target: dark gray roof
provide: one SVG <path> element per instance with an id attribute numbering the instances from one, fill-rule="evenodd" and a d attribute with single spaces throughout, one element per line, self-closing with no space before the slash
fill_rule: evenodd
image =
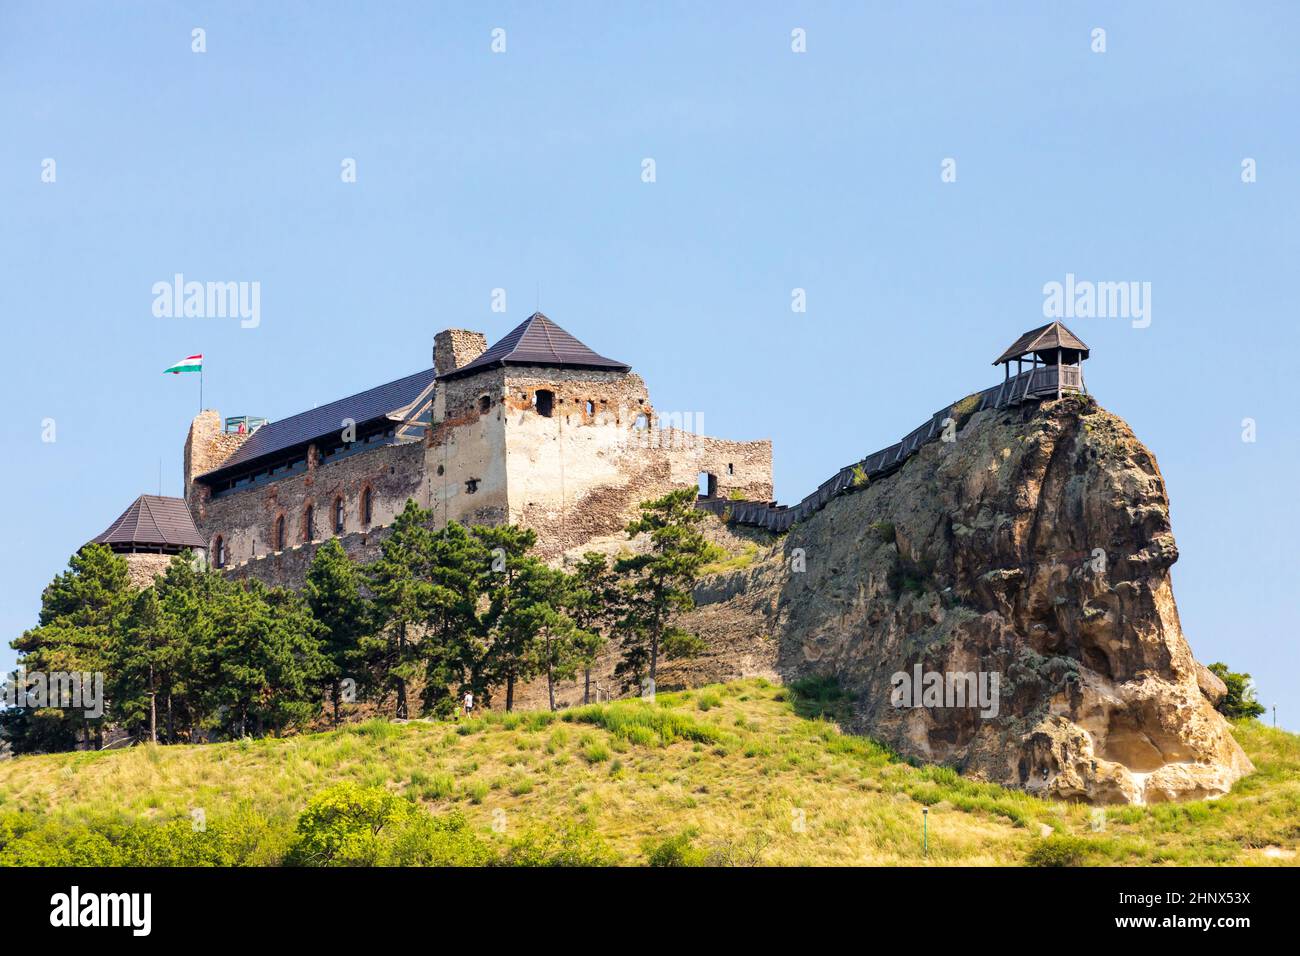
<path id="1" fill-rule="evenodd" d="M 91 543 L 114 545 L 137 545 L 206 548 L 207 543 L 196 527 L 191 513 L 184 499 L 141 494 L 104 532 L 92 539 Z"/>
<path id="2" fill-rule="evenodd" d="M 430 390 L 435 378 L 435 370 L 431 368 L 406 377 L 265 425 L 253 433 L 221 466 L 198 477 L 206 482 L 245 469 L 259 459 L 310 443 L 325 436 L 340 434 L 345 420 L 352 420 L 359 427 L 406 410 Z"/>
<path id="3" fill-rule="evenodd" d="M 1071 331 L 1058 320 L 1025 333 L 991 364 L 995 365 L 1034 352 L 1060 348 L 1082 351 L 1081 359 L 1088 358 L 1089 348 Z"/>
<path id="4" fill-rule="evenodd" d="M 474 360 L 461 367 L 441 376 L 441 380 L 448 380 L 507 365 L 535 365 L 553 368 L 587 368 L 627 372 L 631 369 L 629 365 L 599 355 L 541 313 L 536 312 Z"/>

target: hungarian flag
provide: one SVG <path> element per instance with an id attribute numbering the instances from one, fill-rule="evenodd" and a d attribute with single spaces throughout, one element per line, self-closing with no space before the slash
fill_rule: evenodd
<path id="1" fill-rule="evenodd" d="M 179 374 L 183 372 L 201 372 L 202 368 L 203 354 L 199 354 L 189 356 L 179 361 L 172 366 L 164 370 L 165 373 Z"/>

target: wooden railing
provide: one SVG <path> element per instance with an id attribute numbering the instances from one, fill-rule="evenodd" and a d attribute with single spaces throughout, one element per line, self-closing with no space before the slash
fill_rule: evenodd
<path id="1" fill-rule="evenodd" d="M 775 532 L 783 532 L 796 522 L 804 520 L 823 507 L 833 497 L 863 487 L 872 480 L 895 471 L 921 447 L 962 424 L 964 418 L 977 411 L 1002 408 L 1056 395 L 1058 374 L 1062 391 L 1082 392 L 1082 375 L 1079 365 L 1049 366 L 1033 368 L 938 411 L 925 423 L 912 431 L 899 442 L 843 468 L 795 506 L 784 506 L 771 502 L 739 501 L 711 498 L 697 501 L 697 507 L 739 524 L 762 527 Z"/>

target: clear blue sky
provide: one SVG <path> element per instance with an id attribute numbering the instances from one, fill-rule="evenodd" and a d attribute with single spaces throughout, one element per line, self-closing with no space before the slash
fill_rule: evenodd
<path id="1" fill-rule="evenodd" d="M 1297 375 L 1296 302 L 1300 184 L 1300 9 L 1293 3 L 397 4 L 4 2 L 0 7 L 0 307 L 5 327 L 0 630 L 6 643 L 33 623 L 42 586 L 141 491 L 181 492 L 181 444 L 197 403 L 195 378 L 159 374 L 178 357 L 205 352 L 208 406 L 277 418 L 428 366 L 434 332 L 464 326 L 500 336 L 540 306 L 594 349 L 634 364 L 661 410 L 702 411 L 711 434 L 773 440 L 778 497 L 795 500 L 840 466 L 895 440 L 942 404 L 995 380 L 990 361 L 1019 333 L 1042 322 L 1043 285 L 1073 272 L 1082 279 L 1151 282 L 1152 325 L 1141 330 L 1118 318 L 1070 322 L 1093 349 L 1088 384 L 1156 452 L 1168 483 L 1181 558 L 1173 574 L 1184 627 L 1197 657 L 1251 671 L 1283 726 L 1300 727 Z M 153 317 L 151 286 L 179 272 L 192 279 L 261 282 L 261 324 Z M 808 312 L 791 313 L 792 288 L 807 289 Z M 489 311 L 496 287 L 507 289 L 508 314 Z M 341 183 L 340 162 L 356 159 L 358 182 Z M 1256 159 L 1258 182 L 1241 183 L 1241 161 Z M 1244 417 L 1257 419 L 1258 441 L 1240 441 Z M 207 53 L 191 52 L 192 28 L 205 28 Z M 957 182 L 940 183 L 940 163 L 955 158 Z M 793 28 L 807 30 L 807 53 L 791 52 Z M 494 27 L 506 29 L 506 53 L 489 50 Z M 1106 53 L 1091 52 L 1093 27 L 1106 29 Z M 645 157 L 656 160 L 657 182 L 640 181 Z M 56 420 L 57 441 L 41 442 L 44 418 Z M 44 159 L 55 159 L 56 183 L 41 182 Z"/>

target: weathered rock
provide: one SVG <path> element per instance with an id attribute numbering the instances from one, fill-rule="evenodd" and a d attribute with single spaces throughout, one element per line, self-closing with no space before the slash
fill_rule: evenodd
<path id="1" fill-rule="evenodd" d="M 1223 685 L 1194 659 L 1181 630 L 1168 570 L 1177 558 L 1165 489 L 1156 461 L 1123 421 L 1080 396 L 1035 406 L 974 415 L 953 442 L 928 444 L 897 473 L 838 499 L 791 531 L 751 567 L 700 587 L 700 606 L 689 622 L 716 646 L 773 648 L 775 670 L 785 678 L 835 676 L 855 697 L 853 726 L 910 756 L 953 766 L 967 774 L 1057 797 L 1101 803 L 1135 803 L 1197 798 L 1222 793 L 1253 767 L 1212 705 Z M 913 675 L 915 666 L 941 674 L 971 673 L 999 679 L 996 716 L 971 706 L 893 706 L 894 674 Z M 803 549 L 807 572 L 789 570 L 795 549 Z"/>

